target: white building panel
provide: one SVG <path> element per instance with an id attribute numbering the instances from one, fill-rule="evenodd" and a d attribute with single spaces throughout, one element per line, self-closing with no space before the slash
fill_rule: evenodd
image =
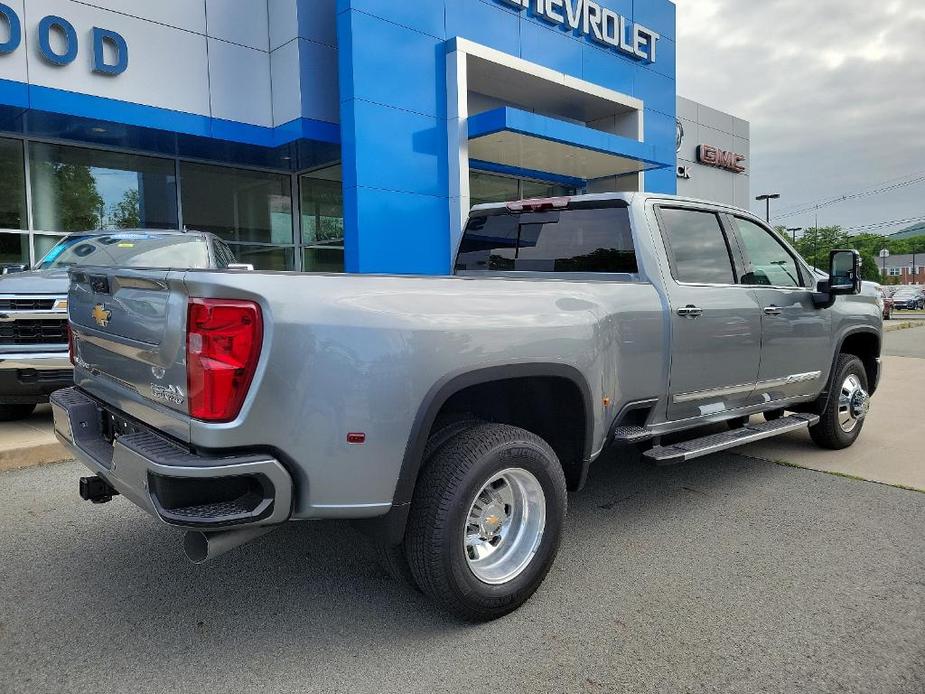
<path id="1" fill-rule="evenodd" d="M 209 36 L 263 51 L 270 51 L 269 32 L 269 20 L 267 0 L 206 0 L 207 26 Z"/>
<path id="2" fill-rule="evenodd" d="M 29 0 L 27 17 L 23 24 L 29 38 L 28 62 L 30 84 L 203 115 L 210 115 L 207 49 L 205 36 L 125 15 L 77 3 L 58 0 Z M 38 51 L 37 30 L 41 18 L 53 14 L 60 15 L 74 25 L 80 45 L 77 60 L 66 66 L 56 66 L 45 60 Z M 128 43 L 129 64 L 126 72 L 115 77 L 97 74 L 92 71 L 93 50 L 91 32 L 93 27 L 105 28 L 120 33 Z"/>
<path id="3" fill-rule="evenodd" d="M 270 55 L 265 52 L 211 38 L 209 42 L 209 56 L 211 84 L 212 117 L 268 127 L 273 126 L 270 72 Z"/>

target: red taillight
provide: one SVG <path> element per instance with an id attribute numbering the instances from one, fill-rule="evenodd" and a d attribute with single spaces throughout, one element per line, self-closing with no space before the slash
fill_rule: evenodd
<path id="1" fill-rule="evenodd" d="M 256 302 L 191 298 L 188 305 L 187 349 L 188 400 L 191 417 L 212 422 L 230 422 L 238 416 L 254 375 L 261 350 L 263 333 L 261 311 Z"/>

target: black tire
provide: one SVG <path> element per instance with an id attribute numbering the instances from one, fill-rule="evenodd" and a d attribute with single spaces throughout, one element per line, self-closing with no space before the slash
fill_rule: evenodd
<path id="1" fill-rule="evenodd" d="M 733 430 L 741 428 L 750 422 L 750 417 L 744 417 L 744 416 L 728 420 L 726 422 L 729 429 Z"/>
<path id="2" fill-rule="evenodd" d="M 454 615 L 468 621 L 486 621 L 499 618 L 517 609 L 532 596 L 544 579 L 557 554 L 567 506 L 565 478 L 559 460 L 549 445 L 536 435 L 513 426 L 485 423 L 457 434 L 436 452 L 426 465 L 417 483 L 406 533 L 405 548 L 411 570 L 422 591 L 439 605 Z M 546 522 L 537 548 L 528 564 L 509 581 L 494 586 L 478 579 L 469 564 L 462 540 L 472 502 L 494 475 L 511 469 L 527 471 L 541 487 L 545 500 Z"/>
<path id="3" fill-rule="evenodd" d="M 839 403 L 842 384 L 851 376 L 856 376 L 864 391 L 868 392 L 868 380 L 866 371 L 862 362 L 857 356 L 846 354 L 840 354 L 838 359 L 830 382 L 829 397 L 820 416 L 820 420 L 818 424 L 810 428 L 810 434 L 813 440 L 819 447 L 832 450 L 840 450 L 850 447 L 858 439 L 865 421 L 864 417 L 858 420 L 851 431 L 845 431 L 839 423 Z"/>
<path id="4" fill-rule="evenodd" d="M 785 415 L 785 411 L 782 409 L 768 411 L 763 413 L 764 419 L 768 422 L 775 421 L 781 419 Z"/>
<path id="5" fill-rule="evenodd" d="M 36 404 L 5 404 L 0 406 L 0 421 L 17 421 L 27 418 L 32 415 L 36 408 Z"/>
<path id="6" fill-rule="evenodd" d="M 460 433 L 481 423 L 481 421 L 468 414 L 451 415 L 434 423 L 433 432 L 429 438 L 422 456 L 425 467 L 428 460 L 452 438 Z M 420 592 L 420 589 L 408 564 L 403 544 L 391 545 L 384 542 L 375 542 L 375 549 L 378 562 L 391 578 L 399 582 L 404 583 Z"/>

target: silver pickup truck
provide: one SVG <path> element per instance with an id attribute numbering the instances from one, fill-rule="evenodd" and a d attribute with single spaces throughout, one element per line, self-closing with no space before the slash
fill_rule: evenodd
<path id="1" fill-rule="evenodd" d="M 746 211 L 691 200 L 643 194 L 615 193 L 475 207 L 457 251 L 454 277 L 361 276 L 85 268 L 72 270 L 69 302 L 76 387 L 52 395 L 56 433 L 96 475 L 81 479 L 82 497 L 99 503 L 121 494 L 171 526 L 185 530 L 186 554 L 199 563 L 293 520 L 354 519 L 374 540 L 385 566 L 461 618 L 486 621 L 516 609 L 538 588 L 555 558 L 566 513 L 566 491 L 582 488 L 590 464 L 610 447 L 639 446 L 652 464 L 671 464 L 806 427 L 817 444 L 834 450 L 850 446 L 860 433 L 879 378 L 882 320 L 875 294 L 862 293 L 857 252 L 833 251 L 828 275 L 822 282 L 783 239 Z"/>

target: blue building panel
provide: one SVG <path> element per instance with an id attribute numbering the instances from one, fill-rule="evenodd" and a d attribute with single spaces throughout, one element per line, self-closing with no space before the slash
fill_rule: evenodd
<path id="1" fill-rule="evenodd" d="M 667 0 L 634 0 L 634 21 L 647 26 L 659 32 L 663 38 L 676 41 L 676 4 Z"/>
<path id="2" fill-rule="evenodd" d="M 447 169 L 443 162 L 446 156 L 446 136 L 445 121 L 436 118 L 361 100 L 355 100 L 350 108 L 350 114 L 358 123 L 375 124 L 375 127 L 358 127 L 354 129 L 350 144 L 356 151 L 355 166 L 345 167 L 356 171 L 355 182 L 357 186 L 443 197 L 448 195 Z"/>
<path id="3" fill-rule="evenodd" d="M 414 274 L 445 274 L 447 270 L 447 259 L 450 253 L 448 229 L 449 215 L 447 200 L 441 197 L 359 187 L 345 191 L 345 225 L 353 225 L 365 233 L 348 235 L 346 239 L 346 268 L 348 272 Z"/>
<path id="4" fill-rule="evenodd" d="M 523 21 L 521 28 L 521 48 L 520 57 L 528 61 L 580 78 L 583 71 L 583 44 L 559 30 L 546 25 L 541 25 L 531 21 Z"/>
<path id="5" fill-rule="evenodd" d="M 446 4 L 446 37 L 460 37 L 478 42 L 493 49 L 498 50 L 510 55 L 520 55 L 521 37 L 521 16 L 512 10 L 497 3 L 492 4 L 482 1 L 474 2 L 451 2 Z"/>
<path id="6" fill-rule="evenodd" d="M 241 21 L 253 16 L 252 48 L 229 52 L 223 75 L 268 74 L 270 104 L 247 104 L 255 92 L 226 79 L 223 100 L 216 99 L 215 71 L 210 71 L 208 45 L 224 38 L 211 35 L 204 17 L 194 26 L 178 26 L 109 11 L 108 0 L 82 4 L 78 13 L 68 0 L 46 0 L 56 10 L 47 17 L 1 17 L 11 28 L 10 37 L 0 45 L 8 79 L 0 82 L 0 123 L 7 132 L 88 142 L 142 151 L 192 153 L 199 158 L 215 157 L 230 164 L 253 164 L 296 173 L 340 161 L 343 174 L 346 269 L 356 272 L 440 273 L 449 271 L 451 198 L 466 188 L 450 174 L 465 168 L 448 140 L 460 132 L 457 122 L 448 120 L 447 55 L 457 37 L 501 53 L 488 56 L 512 70 L 523 68 L 523 60 L 630 98 L 611 100 L 623 105 L 587 124 L 550 112 L 549 100 L 519 93 L 519 103 L 505 103 L 501 94 L 479 96 L 480 109 L 493 108 L 492 98 L 509 107 L 473 120 L 473 132 L 497 120 L 502 130 L 646 162 L 645 188 L 659 192 L 675 191 L 676 9 L 671 0 L 597 0 L 602 24 L 569 21 L 568 10 L 584 6 L 584 0 L 549 5 L 511 0 L 279 0 L 241 4 Z M 473 167 L 555 182 L 564 180 L 554 172 L 527 170 L 537 159 L 515 165 L 476 161 Z M 41 27 L 54 24 L 57 34 L 97 37 L 97 42 L 43 45 Z M 617 116 L 640 100 L 644 121 L 642 141 L 608 133 L 636 134 L 632 116 L 617 124 Z M 174 61 L 138 58 L 167 45 L 173 47 Z M 87 6 L 100 10 L 100 24 L 84 19 Z M 659 34 L 653 62 L 646 30 Z M 253 113 L 271 113 L 274 118 L 242 123 Z M 267 42 L 253 36 L 253 26 L 266 27 Z M 225 16 L 223 33 L 238 36 Z M 248 73 L 232 62 L 248 57 Z M 537 7 L 551 8 L 545 18 Z"/>
<path id="7" fill-rule="evenodd" d="M 344 179 L 351 192 L 346 204 L 356 206 L 345 217 L 345 233 L 357 241 L 348 245 L 348 263 L 354 271 L 371 272 L 384 267 L 423 272 L 450 270 L 445 233 L 423 233 L 422 220 L 414 216 L 429 208 L 428 220 L 447 219 L 438 204 L 448 208 L 449 164 L 445 107 L 446 43 L 457 36 L 644 101 L 646 128 L 642 143 L 551 119 L 526 119 L 552 137 L 554 133 L 579 147 L 594 144 L 666 170 L 646 173 L 646 186 L 663 191 L 674 186 L 675 50 L 666 42 L 657 43 L 655 64 L 598 40 L 564 24 L 536 16 L 533 3 L 524 10 L 508 0 L 453 0 L 411 3 L 388 3 L 377 0 L 339 0 L 338 44 L 340 49 Z M 624 18 L 624 43 L 631 42 L 634 19 L 669 40 L 674 40 L 674 6 L 667 0 L 606 0 L 601 4 Z M 396 229 L 415 230 L 413 254 L 407 254 L 406 237 L 395 240 Z M 390 203 L 389 214 L 372 214 L 377 203 Z M 522 115 L 508 113 L 515 121 Z M 398 204 L 404 195 L 407 205 Z"/>

